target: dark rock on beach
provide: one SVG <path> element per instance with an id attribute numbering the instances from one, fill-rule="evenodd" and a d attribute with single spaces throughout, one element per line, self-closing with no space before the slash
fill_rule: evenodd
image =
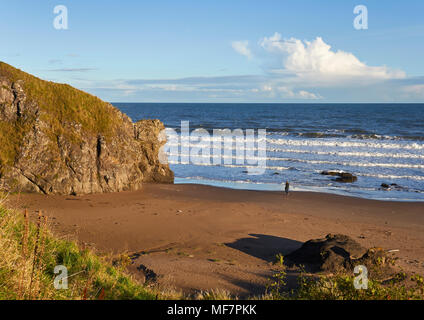
<path id="1" fill-rule="evenodd" d="M 325 238 L 310 240 L 306 242 L 298 249 L 286 256 L 289 265 L 304 266 L 308 272 L 347 273 L 352 273 L 355 267 L 359 265 L 365 265 L 374 278 L 384 278 L 394 273 L 391 267 L 394 263 L 394 259 L 388 256 L 386 252 L 380 248 L 375 248 L 367 249 L 363 247 L 357 242 L 348 236 L 340 234 L 328 234 Z"/>
<path id="2" fill-rule="evenodd" d="M 345 269 L 347 263 L 351 257 L 360 257 L 368 251 L 354 240 L 345 235 L 337 234 L 336 235 L 328 234 L 324 239 L 315 239 L 305 242 L 302 247 L 286 256 L 288 260 L 297 265 L 304 265 L 313 271 L 328 271 L 333 272 L 339 270 L 340 268 Z"/>
<path id="3" fill-rule="evenodd" d="M 110 192 L 139 189 L 144 182 L 154 182 L 173 183 L 173 174 L 168 165 L 159 160 L 159 152 L 162 145 L 166 142 L 163 135 L 164 125 L 158 120 L 144 120 L 133 123 L 130 118 L 108 103 L 102 101 L 96 97 L 67 85 L 44 81 L 12 67 L 0 61 L 0 155 L 0 189 L 8 191 L 37 192 L 47 194 L 80 194 Z"/>

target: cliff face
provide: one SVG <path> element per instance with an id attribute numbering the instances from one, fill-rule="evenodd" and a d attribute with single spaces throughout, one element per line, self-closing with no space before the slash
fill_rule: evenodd
<path id="1" fill-rule="evenodd" d="M 130 118 L 112 106 L 93 96 L 66 85 L 44 81 L 16 69 L 0 61 L 0 189 L 10 191 L 39 192 L 47 194 L 78 194 L 132 190 L 140 189 L 143 182 L 152 182 L 173 183 L 173 173 L 168 166 L 159 162 L 159 149 L 165 142 L 165 137 L 159 133 L 165 128 L 159 120 L 143 120 L 133 123 Z"/>

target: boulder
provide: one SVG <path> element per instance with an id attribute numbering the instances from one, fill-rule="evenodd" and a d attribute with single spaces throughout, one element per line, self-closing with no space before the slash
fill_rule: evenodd
<path id="1" fill-rule="evenodd" d="M 383 189 L 390 189 L 390 185 L 386 184 L 387 183 L 382 183 L 381 186 Z"/>
<path id="2" fill-rule="evenodd" d="M 353 183 L 353 182 L 357 181 L 357 177 L 350 173 L 344 172 L 342 172 L 336 179 L 336 181 L 341 182 L 349 183 Z"/>
<path id="3" fill-rule="evenodd" d="M 408 188 L 401 186 L 395 183 L 391 183 L 390 185 L 386 183 L 382 183 L 381 186 L 382 189 L 387 191 L 394 190 L 400 191 L 404 191 L 408 190 Z"/>
<path id="4" fill-rule="evenodd" d="M 384 279 L 393 275 L 395 272 L 392 268 L 395 262 L 395 258 L 388 256 L 386 251 L 381 248 L 373 248 L 367 249 L 363 247 L 357 242 L 348 236 L 340 234 L 328 234 L 325 238 L 310 240 L 306 242 L 298 249 L 286 256 L 288 265 L 304 266 L 307 271 L 312 272 L 335 273 L 346 273 L 351 275 L 356 265 L 366 265 L 369 275 L 376 279 Z"/>
<path id="5" fill-rule="evenodd" d="M 342 173 L 338 171 L 322 171 L 321 174 L 323 175 L 338 176 Z"/>
<path id="6" fill-rule="evenodd" d="M 368 251 L 358 243 L 346 235 L 336 234 L 329 234 L 324 238 L 310 240 L 306 242 L 298 249 L 286 256 L 287 259 L 292 263 L 298 265 L 305 265 L 309 270 L 314 272 L 321 271 L 326 271 L 333 272 L 345 269 L 347 267 L 346 263 L 353 257 L 359 258 Z"/>
<path id="7" fill-rule="evenodd" d="M 357 177 L 352 174 L 347 172 L 331 171 L 322 171 L 321 174 L 324 175 L 334 176 L 338 177 L 335 180 L 335 181 L 348 183 L 352 183 L 356 181 L 357 181 Z"/>

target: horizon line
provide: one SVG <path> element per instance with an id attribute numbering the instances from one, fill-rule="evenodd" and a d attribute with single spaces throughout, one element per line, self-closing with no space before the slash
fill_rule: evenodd
<path id="1" fill-rule="evenodd" d="M 113 102 L 109 101 L 109 103 L 114 104 L 124 103 L 129 104 L 139 104 L 143 103 L 158 104 L 309 104 L 313 105 L 328 104 L 415 104 L 420 105 L 420 104 L 424 105 L 424 101 L 422 102 L 156 102 L 129 102 L 115 101 Z"/>

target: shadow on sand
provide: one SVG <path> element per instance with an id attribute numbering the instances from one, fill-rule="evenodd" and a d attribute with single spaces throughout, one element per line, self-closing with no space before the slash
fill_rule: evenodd
<path id="1" fill-rule="evenodd" d="M 274 263 L 277 262 L 276 255 L 281 254 L 284 256 L 301 247 L 303 243 L 295 240 L 275 236 L 260 234 L 249 234 L 249 237 L 239 239 L 231 243 L 224 244 L 229 247 L 240 251 L 251 256 L 258 258 L 270 263 Z M 261 295 L 265 293 L 267 284 L 255 285 L 235 279 L 231 282 L 249 292 L 249 295 L 241 295 L 241 298 L 253 295 Z M 287 282 L 286 291 L 297 288 L 299 272 L 294 270 L 286 270 L 286 280 Z M 267 285 L 271 284 L 273 280 L 271 278 L 273 273 L 270 269 L 267 276 L 263 275 L 265 279 L 268 278 Z"/>
<path id="2" fill-rule="evenodd" d="M 260 234 L 249 234 L 250 237 L 244 238 L 239 239 L 231 243 L 224 244 L 229 247 L 240 251 L 257 258 L 264 260 L 268 262 L 275 262 L 276 258 L 276 255 L 280 253 L 284 256 L 295 250 L 299 248 L 303 243 L 298 241 L 280 237 L 268 235 Z"/>

